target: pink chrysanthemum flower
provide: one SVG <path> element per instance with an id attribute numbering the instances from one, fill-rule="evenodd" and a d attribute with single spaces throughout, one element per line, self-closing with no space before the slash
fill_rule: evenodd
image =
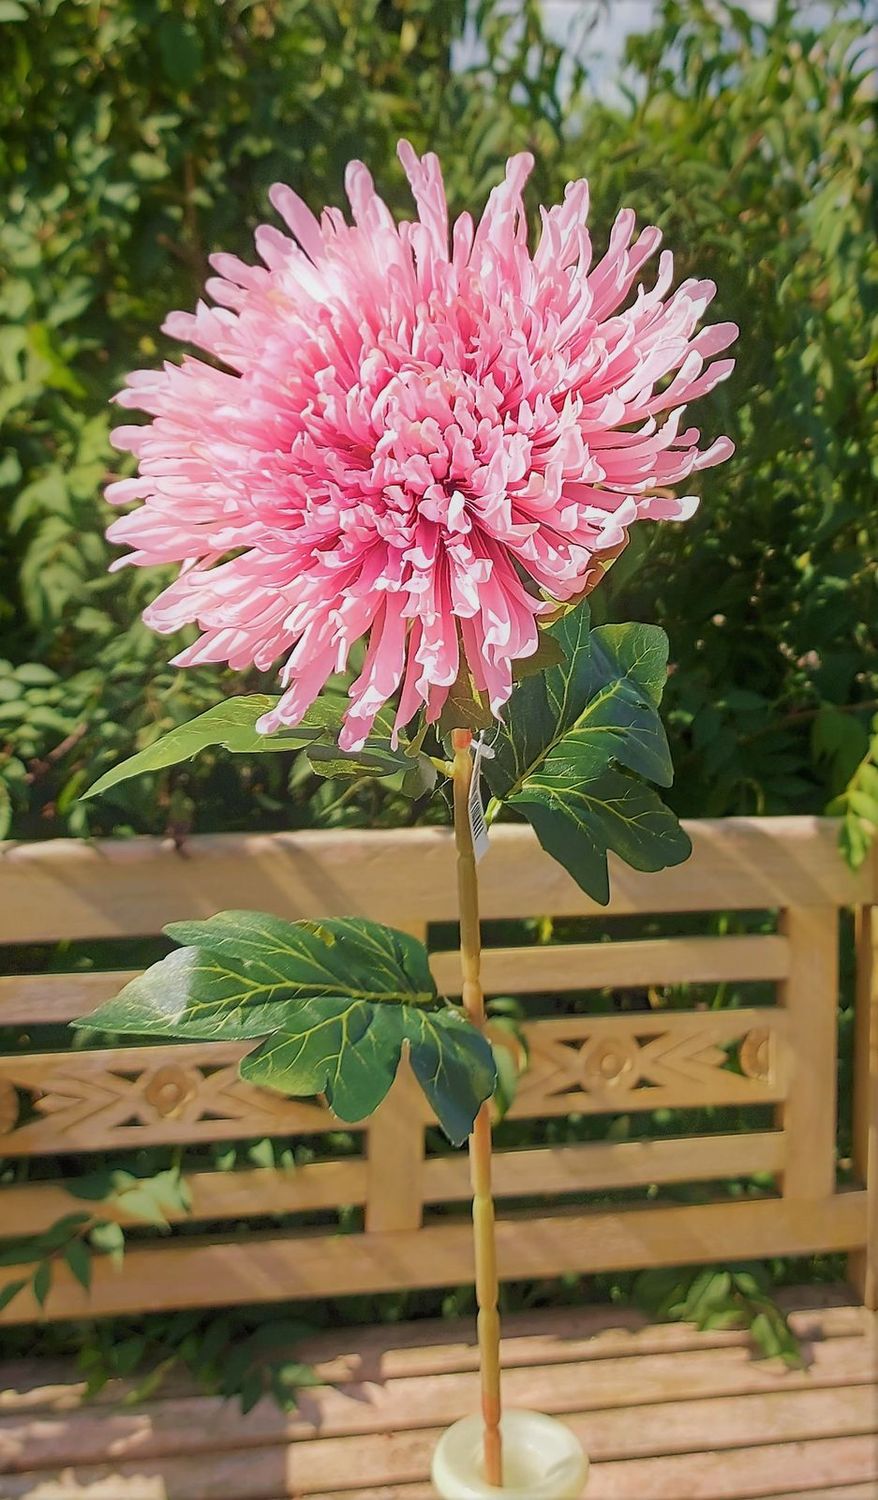
<path id="1" fill-rule="evenodd" d="M 108 536 L 134 549 L 116 565 L 181 563 L 179 576 L 144 613 L 148 625 L 166 634 L 194 621 L 203 634 L 174 661 L 265 668 L 283 658 L 283 696 L 259 726 L 266 732 L 297 723 L 360 636 L 369 636 L 365 664 L 352 686 L 341 746 L 360 747 L 379 708 L 399 690 L 398 728 L 425 706 L 428 720 L 437 719 L 464 657 L 475 684 L 499 715 L 512 690 L 512 663 L 536 651 L 539 616 L 587 590 L 639 518 L 686 520 L 698 501 L 667 490 L 730 455 L 734 445 L 724 436 L 700 451 L 698 429 L 681 425 L 685 406 L 729 375 L 733 360 L 708 361 L 736 338 L 732 323 L 695 329 L 716 288 L 710 281 L 688 280 L 671 294 L 672 255 L 662 253 L 654 286 L 628 297 L 661 232 L 648 227 L 634 240 L 634 212 L 619 212 L 605 255 L 592 266 L 586 181 L 569 184 L 562 204 L 543 211 L 539 245 L 530 254 L 521 193 L 533 161 L 526 153 L 512 158 L 477 227 L 465 212 L 450 231 L 439 161 L 402 143 L 399 152 L 418 206 L 418 222 L 395 222 L 362 163 L 349 165 L 346 184 L 355 224 L 331 207 L 317 220 L 289 186 L 276 185 L 269 196 L 295 238 L 266 225 L 255 231 L 260 267 L 218 253 L 207 291 L 214 304 L 169 315 L 164 330 L 209 355 L 132 374 L 117 401 L 151 414 L 151 424 L 117 428 L 113 442 L 139 456 L 139 476 L 109 486 L 112 503 L 143 502 L 109 528 Z"/>

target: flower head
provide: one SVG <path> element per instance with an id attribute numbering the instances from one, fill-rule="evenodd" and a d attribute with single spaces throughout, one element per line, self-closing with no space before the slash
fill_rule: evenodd
<path id="1" fill-rule="evenodd" d="M 513 156 L 478 225 L 464 212 L 450 230 L 439 163 L 402 142 L 399 152 L 417 204 L 417 221 L 396 223 L 362 163 L 350 163 L 346 183 L 354 224 L 332 207 L 318 220 L 288 186 L 276 185 L 269 196 L 292 236 L 266 225 L 256 230 L 257 267 L 220 253 L 196 313 L 172 312 L 164 330 L 208 355 L 132 374 L 117 401 L 150 414 L 150 424 L 116 429 L 114 443 L 137 454 L 140 475 L 109 486 L 112 503 L 142 502 L 110 527 L 108 537 L 133 549 L 115 565 L 180 563 L 178 578 L 147 608 L 144 619 L 161 633 L 195 622 L 202 635 L 174 661 L 265 668 L 282 660 L 283 695 L 259 726 L 266 731 L 297 723 L 361 636 L 369 640 L 339 743 L 347 749 L 361 745 L 378 710 L 399 691 L 398 728 L 425 706 L 428 721 L 437 719 L 464 658 L 475 685 L 498 714 L 511 693 L 513 663 L 537 650 L 539 617 L 589 589 L 639 518 L 685 520 L 698 502 L 668 490 L 733 452 L 727 437 L 700 450 L 698 429 L 682 425 L 686 405 L 729 375 L 732 360 L 709 361 L 737 336 L 732 323 L 695 330 L 716 289 L 710 281 L 687 280 L 672 293 L 673 257 L 662 252 L 654 285 L 631 292 L 661 236 L 655 227 L 635 235 L 634 213 L 619 212 L 604 256 L 593 261 L 585 180 L 568 185 L 563 203 L 543 211 L 539 243 L 531 255 L 521 195 L 533 158 Z"/>

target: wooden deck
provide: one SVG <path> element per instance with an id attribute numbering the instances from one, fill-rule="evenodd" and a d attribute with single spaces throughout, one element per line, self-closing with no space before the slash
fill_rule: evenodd
<path id="1" fill-rule="evenodd" d="M 594 1461 L 585 1500 L 867 1500 L 878 1496 L 878 1342 L 874 1317 L 837 1289 L 820 1289 L 790 1297 L 794 1325 L 805 1345 L 808 1369 L 789 1372 L 777 1362 L 756 1359 L 745 1335 L 733 1332 L 699 1333 L 684 1325 L 654 1326 L 628 1311 L 560 1309 L 507 1319 L 504 1355 L 506 1401 L 565 1416 Z M 327 1384 L 303 1394 L 300 1411 L 287 1417 L 265 1402 L 244 1418 L 235 1406 L 179 1386 L 138 1407 L 120 1407 L 121 1386 L 86 1406 L 71 1369 L 35 1363 L 0 1368 L 0 1494 L 7 1500 L 311 1500 L 427 1500 L 430 1455 L 442 1427 L 477 1407 L 476 1351 L 469 1329 L 455 1337 L 457 1325 L 421 1323 L 386 1329 L 346 1330 L 312 1339 L 306 1352 Z"/>

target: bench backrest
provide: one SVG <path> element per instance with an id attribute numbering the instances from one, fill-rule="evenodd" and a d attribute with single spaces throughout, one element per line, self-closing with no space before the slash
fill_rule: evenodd
<path id="1" fill-rule="evenodd" d="M 604 913 L 543 853 L 525 827 L 497 827 L 481 870 L 483 919 L 669 916 L 662 927 L 689 927 L 690 934 L 485 947 L 484 976 L 487 993 L 560 997 L 556 1013 L 526 1022 L 530 1059 L 504 1130 L 510 1137 L 517 1119 L 557 1120 L 541 1146 L 498 1148 L 495 1173 L 501 1276 L 511 1278 L 829 1251 L 847 1251 L 863 1298 L 875 1304 L 875 1271 L 866 1243 L 878 1244 L 874 1205 L 876 1128 L 874 865 L 852 872 L 838 855 L 833 824 L 812 818 L 766 818 L 690 823 L 694 851 L 688 864 L 654 876 L 612 866 L 612 904 Z M 188 1231 L 130 1247 L 120 1269 L 100 1256 L 87 1294 L 61 1266 L 44 1313 L 54 1318 L 454 1285 L 472 1279 L 466 1154 L 424 1149 L 430 1114 L 406 1069 L 360 1136 L 361 1153 L 322 1151 L 298 1169 L 191 1170 Z M 447 830 L 197 836 L 180 851 L 160 840 L 0 845 L 0 944 L 40 944 L 156 935 L 166 922 L 238 906 L 294 918 L 360 913 L 419 934 L 455 918 L 453 851 Z M 320 1102 L 284 1099 L 238 1080 L 239 1045 L 193 1043 L 39 1050 L 0 1055 L 0 1158 L 71 1156 L 85 1173 L 90 1153 L 280 1136 L 325 1137 L 340 1127 Z M 34 1028 L 67 1021 L 117 992 L 125 973 L 79 972 L 0 977 L 0 1026 Z M 854 1153 L 849 1182 L 837 1185 L 836 1140 L 840 913 L 856 910 L 859 977 L 854 1050 Z M 59 1181 L 0 1187 L 0 1236 L 34 1233 L 80 1206 Z M 737 986 L 762 981 L 759 1004 L 723 1004 L 720 988 L 705 1008 L 644 1002 L 644 991 L 679 985 Z M 771 912 L 768 930 L 692 936 L 692 913 Z M 698 1111 L 699 1128 L 643 1137 L 636 1119 L 656 1111 Z M 628 1137 L 581 1141 L 568 1122 L 598 1114 L 628 1121 Z M 722 1185 L 733 1178 L 744 1184 L 736 1200 L 721 1189 L 701 1202 L 668 1202 L 659 1189 L 674 1184 Z M 636 1009 L 567 1006 L 564 995 L 633 991 Z M 438 950 L 432 959 L 440 989 L 458 991 L 457 954 Z M 21 1293 L 0 1315 L 0 1321 L 23 1321 L 39 1314 L 30 1293 Z M 753 1128 L 723 1129 L 721 1110 L 759 1107 Z M 362 1210 L 361 1227 L 342 1234 L 330 1217 L 340 1205 Z M 271 1227 L 274 1216 L 325 1216 L 323 1225 Z M 602 1206 L 582 1206 L 585 1194 L 611 1194 Z M 22 1273 L 0 1269 L 0 1285 Z"/>

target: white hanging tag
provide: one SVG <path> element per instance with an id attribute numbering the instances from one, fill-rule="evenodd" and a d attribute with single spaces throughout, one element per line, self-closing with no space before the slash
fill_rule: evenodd
<path id="1" fill-rule="evenodd" d="M 489 839 L 481 791 L 481 773 L 480 769 L 482 760 L 493 758 L 494 750 L 484 742 L 484 736 L 480 735 L 473 745 L 472 750 L 473 760 L 468 802 L 469 823 L 475 859 L 478 863 L 489 849 Z"/>

